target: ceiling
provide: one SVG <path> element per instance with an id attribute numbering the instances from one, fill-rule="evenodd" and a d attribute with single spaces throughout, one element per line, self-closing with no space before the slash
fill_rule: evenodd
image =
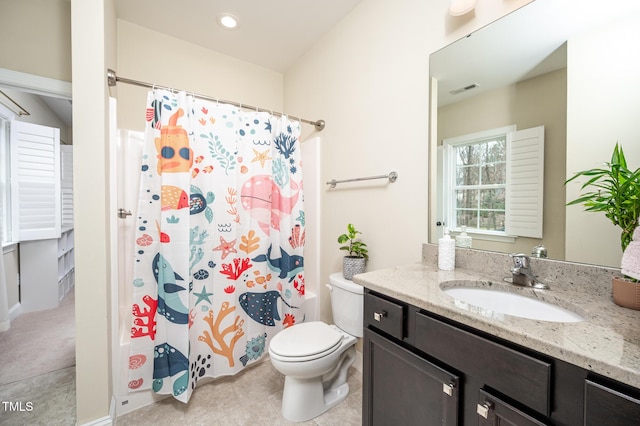
<path id="1" fill-rule="evenodd" d="M 279 72 L 284 72 L 301 58 L 309 49 L 358 4 L 359 0 L 181 0 L 115 0 L 117 18 L 124 20 L 253 64 Z M 42 100 L 70 127 L 72 114 L 71 101 L 42 95 Z M 238 28 L 231 31 L 219 28 L 216 18 L 221 13 L 229 13 L 239 20 Z"/>
<path id="2" fill-rule="evenodd" d="M 360 0 L 182 0 L 115 0 L 116 14 L 118 18 L 218 52 L 279 72 L 285 72 L 334 26 L 358 4 Z M 217 24 L 216 17 L 224 12 L 236 17 L 239 22 L 238 28 L 231 31 L 223 29 Z"/>

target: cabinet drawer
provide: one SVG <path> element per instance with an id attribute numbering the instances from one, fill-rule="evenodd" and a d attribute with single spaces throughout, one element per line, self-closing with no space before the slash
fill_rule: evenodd
<path id="1" fill-rule="evenodd" d="M 637 424 L 640 418 L 640 400 L 592 381 L 586 379 L 585 386 L 585 425 L 589 426 L 604 425 L 612 426 Z"/>
<path id="2" fill-rule="evenodd" d="M 502 400 L 481 389 L 477 408 L 478 420 L 478 426 L 499 426 L 506 423 L 506 424 L 522 426 L 547 426 L 548 424 L 532 417 Z"/>
<path id="3" fill-rule="evenodd" d="M 551 364 L 535 358 L 420 313 L 416 313 L 416 323 L 415 346 L 422 351 L 471 376 L 478 377 L 487 386 L 518 401 L 528 407 L 546 416 L 550 416 Z"/>
<path id="4" fill-rule="evenodd" d="M 387 333 L 396 338 L 401 340 L 406 335 L 404 327 L 407 307 L 403 304 L 386 299 L 370 293 L 365 293 L 364 316 L 364 327 L 372 326 Z"/>

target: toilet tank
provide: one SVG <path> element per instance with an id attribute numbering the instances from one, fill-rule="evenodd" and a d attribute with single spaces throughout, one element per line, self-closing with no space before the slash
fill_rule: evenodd
<path id="1" fill-rule="evenodd" d="M 363 293 L 364 288 L 360 285 L 344 278 L 342 272 L 331 274 L 329 278 L 330 283 L 329 285 L 334 324 L 344 331 L 354 336 L 359 337 L 363 337 Z"/>

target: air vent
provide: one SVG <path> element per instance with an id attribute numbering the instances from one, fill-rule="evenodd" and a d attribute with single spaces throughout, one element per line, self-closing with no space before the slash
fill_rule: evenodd
<path id="1" fill-rule="evenodd" d="M 451 94 L 454 95 L 464 92 L 468 91 L 475 88 L 479 86 L 477 83 L 473 83 L 471 84 L 461 88 L 450 91 Z"/>

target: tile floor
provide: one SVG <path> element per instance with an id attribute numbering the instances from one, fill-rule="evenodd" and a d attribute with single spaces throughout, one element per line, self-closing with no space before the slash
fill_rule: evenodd
<path id="1" fill-rule="evenodd" d="M 240 426 L 245 425 L 294 425 L 281 416 L 281 400 L 284 377 L 274 369 L 269 362 L 265 361 L 233 377 L 223 378 L 199 386 L 193 394 L 189 403 L 185 404 L 170 398 L 119 417 L 114 424 L 135 426 L 184 424 L 189 426 L 210 425 Z M 75 366 L 50 373 L 6 385 L 0 386 L 0 400 L 31 402 L 33 407 L 32 411 L 5 411 L 0 405 L 0 426 L 44 425 L 75 426 Z M 351 367 L 349 377 L 350 393 L 346 400 L 322 415 L 300 425 L 335 425 L 344 426 L 361 424 L 361 409 L 362 389 L 361 372 Z"/>
<path id="2" fill-rule="evenodd" d="M 284 377 L 273 368 L 270 362 L 266 361 L 233 377 L 221 379 L 199 386 L 193 394 L 188 405 L 169 398 L 117 418 L 117 426 L 129 425 L 136 426 L 145 425 L 186 424 L 190 426 L 203 425 L 295 425 L 281 416 L 281 401 Z M 351 367 L 348 380 L 350 392 L 346 400 L 322 415 L 310 421 L 296 424 L 304 425 L 333 426 L 361 425 L 362 387 L 361 372 Z"/>

